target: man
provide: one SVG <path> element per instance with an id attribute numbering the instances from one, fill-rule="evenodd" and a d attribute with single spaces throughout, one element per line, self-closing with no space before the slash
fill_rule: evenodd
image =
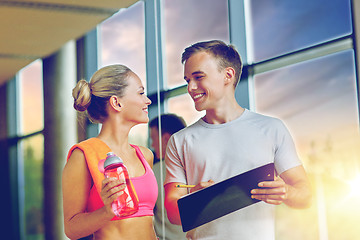
<path id="1" fill-rule="evenodd" d="M 192 125 L 178 133 L 174 134 L 169 141 L 166 153 L 165 205 L 170 223 L 181 224 L 177 203 L 178 198 L 188 193 L 187 189 L 174 187 L 178 184 L 186 184 L 197 185 L 189 191 L 196 191 L 223 180 L 263 165 L 273 162 L 278 176 L 274 181 L 259 183 L 259 188 L 251 191 L 252 197 L 263 201 L 239 210 L 192 230 L 187 233 L 188 239 L 237 239 L 267 240 L 275 238 L 274 227 L 274 206 L 282 203 L 295 208 L 304 208 L 309 206 L 311 199 L 311 193 L 309 183 L 304 169 L 297 155 L 293 141 L 286 127 L 280 120 L 255 113 L 241 107 L 235 99 L 235 89 L 240 79 L 242 68 L 241 58 L 233 46 L 228 45 L 221 41 L 198 42 L 185 49 L 181 59 L 184 64 L 184 78 L 187 83 L 188 92 L 193 100 L 197 111 L 206 110 L 205 116 Z"/>
<path id="2" fill-rule="evenodd" d="M 159 160 L 165 157 L 165 153 L 168 140 L 170 139 L 171 135 L 186 127 L 185 122 L 183 118 L 174 114 L 162 114 L 161 117 L 161 140 L 160 142 L 159 129 L 159 118 L 157 117 L 153 119 L 149 122 L 151 143 L 151 146 L 155 152 L 156 160 L 154 161 L 153 170 L 158 183 L 158 187 L 159 191 L 158 196 L 154 210 L 154 225 L 157 236 L 162 240 L 181 240 L 186 239 L 185 234 L 182 230 L 182 227 L 177 225 L 171 224 L 168 219 L 164 210 L 164 226 L 165 234 L 163 233 L 162 228 L 162 211 L 164 203 L 160 190 L 163 189 L 163 179 L 161 179 L 161 168 L 160 164 L 164 162 Z M 163 164 L 163 176 L 165 176 L 165 167 Z"/>

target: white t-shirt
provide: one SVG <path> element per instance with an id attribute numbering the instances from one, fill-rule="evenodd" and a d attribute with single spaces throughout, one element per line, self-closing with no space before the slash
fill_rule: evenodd
<path id="1" fill-rule="evenodd" d="M 196 184 L 212 179 L 215 183 L 269 163 L 274 163 L 277 175 L 291 168 L 301 165 L 291 136 L 284 124 L 278 119 L 255 113 L 245 109 L 244 113 L 239 118 L 224 124 L 208 124 L 201 119 L 192 125 L 174 134 L 169 141 L 166 153 L 166 175 L 165 184 L 172 182 L 179 182 L 189 184 Z M 236 240 L 240 239 L 263 240 L 274 239 L 274 206 L 263 202 L 259 202 L 213 221 L 188 232 L 187 237 L 191 239 L 219 239 Z"/>

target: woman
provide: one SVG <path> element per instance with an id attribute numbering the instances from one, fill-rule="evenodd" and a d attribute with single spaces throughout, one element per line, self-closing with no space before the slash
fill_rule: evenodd
<path id="1" fill-rule="evenodd" d="M 70 149 L 67 163 L 64 168 L 62 180 L 65 233 L 71 239 L 76 239 L 92 235 L 94 239 L 128 239 L 155 240 L 156 238 L 152 220 L 153 210 L 157 197 L 157 185 L 155 177 L 152 171 L 153 155 L 149 149 L 128 144 L 128 137 L 130 129 L 137 124 L 148 122 L 148 106 L 151 102 L 144 92 L 144 88 L 138 76 L 128 68 L 122 65 L 111 65 L 98 70 L 92 77 L 89 84 L 84 80 L 79 81 L 73 90 L 74 108 L 79 111 L 86 111 L 90 120 L 95 123 L 102 123 L 101 131 L 97 137 L 86 140 L 75 145 Z M 130 177 L 139 198 L 139 211 L 128 217 L 116 217 L 111 208 L 111 204 L 121 193 L 123 183 L 119 180 L 105 179 L 101 169 L 101 160 L 106 158 L 106 153 L 111 151 L 122 158 L 129 171 Z"/>

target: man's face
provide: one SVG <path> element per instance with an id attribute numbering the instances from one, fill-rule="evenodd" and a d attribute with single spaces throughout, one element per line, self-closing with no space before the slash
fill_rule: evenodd
<path id="1" fill-rule="evenodd" d="M 224 70 L 219 71 L 217 60 L 211 55 L 205 52 L 200 52 L 193 55 L 185 62 L 184 69 L 184 78 L 188 85 L 187 89 L 195 104 L 195 108 L 199 111 L 206 110 L 213 110 L 221 107 L 223 101 L 225 97 L 224 84 L 225 75 L 226 75 Z"/>

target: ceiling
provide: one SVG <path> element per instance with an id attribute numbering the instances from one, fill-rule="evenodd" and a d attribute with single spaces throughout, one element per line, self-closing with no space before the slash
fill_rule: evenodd
<path id="1" fill-rule="evenodd" d="M 76 39 L 80 37 L 95 27 L 101 22 L 111 16 L 122 8 L 127 8 L 139 0 L 0 0 L 0 86 L 10 79 L 21 69 L 35 60 L 41 58 L 45 57 L 55 52 L 64 44 L 69 40 Z"/>

